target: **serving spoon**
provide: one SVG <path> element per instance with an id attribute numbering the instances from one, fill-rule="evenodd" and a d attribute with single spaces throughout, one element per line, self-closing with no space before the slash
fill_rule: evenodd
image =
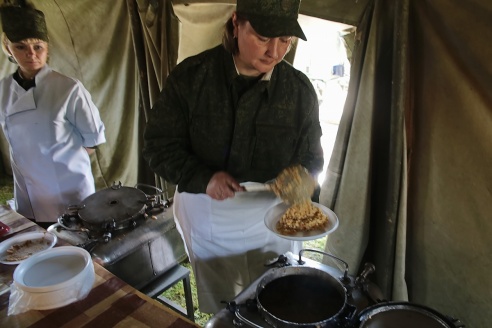
<path id="1" fill-rule="evenodd" d="M 302 165 L 294 165 L 286 168 L 274 179 L 262 184 L 257 184 L 244 186 L 247 192 L 269 191 L 274 193 L 285 202 L 290 205 L 303 202 L 310 199 L 314 192 L 316 185 L 316 181 Z"/>

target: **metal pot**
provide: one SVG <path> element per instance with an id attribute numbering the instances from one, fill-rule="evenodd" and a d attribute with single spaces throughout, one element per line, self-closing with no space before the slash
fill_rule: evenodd
<path id="1" fill-rule="evenodd" d="M 156 205 L 160 205 L 160 196 L 163 192 L 159 189 L 151 186 L 144 185 L 156 189 L 159 193 L 152 195 L 148 195 L 140 189 L 136 187 L 126 187 L 122 186 L 120 181 L 119 185 L 114 183 L 111 187 L 98 191 L 84 199 L 81 204 L 69 206 L 68 213 L 58 219 L 58 223 L 64 228 L 68 230 L 87 230 L 98 233 L 110 233 L 117 230 L 136 227 L 140 221 L 145 220 L 148 216 L 148 212 L 153 209 Z M 71 228 L 66 219 L 75 220 L 81 223 L 82 227 Z"/>
<path id="2" fill-rule="evenodd" d="M 390 328 L 394 327 L 403 328 L 413 328 L 417 327 L 434 328 L 452 328 L 465 327 L 458 320 L 446 316 L 428 307 L 416 304 L 405 302 L 384 302 L 369 307 L 364 310 L 358 315 L 357 320 L 350 326 L 354 328 Z"/>
<path id="3" fill-rule="evenodd" d="M 81 204 L 75 205 L 69 205 L 67 213 L 58 218 L 58 226 L 68 231 L 87 234 L 88 239 L 79 246 L 91 252 L 95 246 L 102 242 L 107 243 L 112 239 L 113 233 L 124 230 L 132 230 L 145 221 L 149 216 L 153 216 L 154 209 L 162 209 L 167 207 L 171 204 L 172 200 L 162 201 L 162 191 L 154 186 L 142 184 L 138 184 L 134 187 L 123 187 L 120 181 L 118 184 L 114 183 L 111 187 L 96 192 L 84 199 Z M 158 191 L 154 195 L 149 195 L 137 187 L 144 187 Z"/>
<path id="4" fill-rule="evenodd" d="M 310 267 L 296 266 L 290 266 L 272 269 L 269 274 L 263 277 L 257 287 L 256 300 L 260 314 L 265 321 L 274 327 L 283 328 L 321 328 L 342 327 L 353 318 L 359 309 L 360 302 L 356 302 L 355 298 L 360 298 L 361 293 L 367 290 L 368 283 L 366 276 L 374 271 L 374 265 L 366 265 L 365 269 L 357 279 L 351 279 L 348 274 L 348 264 L 342 260 L 330 254 L 318 250 L 304 249 L 300 251 L 298 263 L 303 265 L 302 256 L 303 252 L 308 251 L 320 253 L 331 257 L 345 264 L 345 270 L 342 277 L 336 277 L 325 271 Z M 379 294 L 370 297 L 379 298 Z M 363 306 L 368 305 L 365 300 Z"/>
<path id="5" fill-rule="evenodd" d="M 345 316 L 342 314 L 353 309 L 347 309 L 347 290 L 339 280 L 325 272 L 314 268 L 304 267 L 286 267 L 273 269 L 271 273 L 262 280 L 258 286 L 256 298 L 260 313 L 265 321 L 275 327 L 339 327 L 341 318 Z"/>
<path id="6" fill-rule="evenodd" d="M 362 310 L 381 301 L 383 296 L 379 288 L 367 279 L 367 276 L 375 271 L 374 264 L 367 263 L 361 273 L 356 277 L 349 276 L 347 263 L 332 255 L 319 250 L 309 249 L 302 249 L 299 253 L 299 260 L 292 260 L 281 254 L 277 261 L 269 264 L 272 268 L 267 271 L 253 284 L 236 297 L 233 301 L 227 303 L 226 309 L 217 314 L 208 322 L 207 327 L 222 327 L 231 320 L 229 313 L 235 315 L 232 319 L 234 326 L 247 326 L 255 328 L 275 327 L 314 328 L 348 327 Z M 343 263 L 345 269 L 342 274 L 339 269 L 308 259 L 302 260 L 302 254 L 307 251 L 323 254 Z"/>

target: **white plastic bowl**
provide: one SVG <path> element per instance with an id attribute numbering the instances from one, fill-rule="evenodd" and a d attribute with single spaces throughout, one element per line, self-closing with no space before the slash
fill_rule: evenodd
<path id="1" fill-rule="evenodd" d="M 30 309 L 36 309 L 40 310 L 51 309 L 66 305 L 78 300 L 85 298 L 92 288 L 95 278 L 94 266 L 90 255 L 87 251 L 81 248 L 73 246 L 62 246 L 43 251 L 32 256 L 23 262 L 15 269 L 13 277 L 16 288 L 20 291 L 22 301 L 26 303 Z"/>

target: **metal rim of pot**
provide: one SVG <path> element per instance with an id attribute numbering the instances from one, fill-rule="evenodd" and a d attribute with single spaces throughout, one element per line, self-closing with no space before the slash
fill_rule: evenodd
<path id="1" fill-rule="evenodd" d="M 386 301 L 369 307 L 365 309 L 358 315 L 355 323 L 353 324 L 354 328 L 365 328 L 380 324 L 394 324 L 403 325 L 400 327 L 451 328 L 458 328 L 465 327 L 459 320 L 446 316 L 431 308 L 423 305 L 407 302 Z M 404 322 L 401 321 L 404 315 Z"/>
<path id="2" fill-rule="evenodd" d="M 330 254 L 322 252 L 326 255 L 341 261 L 347 267 L 343 277 L 337 278 L 326 272 L 315 268 L 299 266 L 290 266 L 274 269 L 261 280 L 257 287 L 256 295 L 257 307 L 262 318 L 272 326 L 280 328 L 288 328 L 292 327 L 301 328 L 337 327 L 353 315 L 355 308 L 347 303 L 348 294 L 346 286 L 350 281 L 347 275 L 348 269 L 348 264 L 342 260 Z M 278 308 L 271 308 L 278 296 L 282 304 L 280 313 Z M 308 288 L 316 286 L 316 290 L 306 290 L 310 295 L 304 295 L 304 288 Z M 301 259 L 302 252 L 307 250 L 302 250 L 299 254 L 299 264 L 304 263 Z M 330 303 L 329 307 L 326 301 L 327 296 L 333 296 L 329 299 Z M 285 285 L 291 286 L 285 295 Z M 316 303 L 321 303 L 317 309 Z M 303 284 L 297 287 L 297 283 Z M 292 297 L 289 295 L 293 290 Z M 295 298 L 300 295 L 300 299 Z M 306 317 L 302 312 L 305 311 Z M 275 295 L 280 292 L 279 296 Z"/>
<path id="3" fill-rule="evenodd" d="M 315 268 L 303 267 L 286 267 L 273 269 L 271 273 L 262 280 L 258 286 L 256 296 L 257 303 L 260 314 L 265 321 L 275 327 L 329 327 L 337 322 L 347 306 L 347 301 L 346 288 L 335 278 L 327 273 Z M 330 307 L 323 303 L 319 304 L 319 296 L 303 297 L 306 296 L 301 290 L 304 289 L 311 294 L 315 291 L 311 288 L 306 288 L 306 281 L 310 281 L 311 287 L 316 284 L 319 291 L 331 290 L 330 295 L 325 295 L 333 300 L 334 306 Z M 277 306 L 266 299 L 272 299 L 271 294 L 280 294 L 285 303 L 281 303 Z M 279 282 L 281 285 L 291 284 L 291 288 L 286 290 L 287 294 L 283 293 L 283 288 L 277 288 Z M 295 286 L 298 282 L 299 288 Z M 319 309 L 315 306 L 318 304 Z M 292 294 L 291 298 L 288 294 Z M 316 315 L 312 315 L 315 311 Z"/>

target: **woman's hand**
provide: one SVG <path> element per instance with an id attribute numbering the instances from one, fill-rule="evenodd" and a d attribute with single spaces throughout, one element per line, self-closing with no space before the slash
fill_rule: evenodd
<path id="1" fill-rule="evenodd" d="M 210 180 L 207 186 L 206 193 L 208 195 L 213 199 L 218 200 L 223 200 L 234 197 L 236 191 L 245 191 L 245 188 L 239 185 L 239 184 L 231 175 L 223 171 L 221 171 L 214 174 Z"/>

